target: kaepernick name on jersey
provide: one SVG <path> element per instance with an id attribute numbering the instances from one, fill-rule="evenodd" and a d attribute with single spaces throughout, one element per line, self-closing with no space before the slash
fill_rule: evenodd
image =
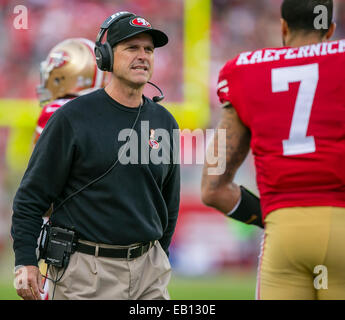
<path id="1" fill-rule="evenodd" d="M 341 40 L 339 41 L 335 41 L 315 44 L 304 46 L 297 48 L 268 49 L 253 51 L 245 52 L 240 54 L 236 63 L 236 65 L 244 65 L 274 61 L 296 59 L 301 58 L 305 58 L 317 56 L 322 56 L 330 54 L 343 53 L 345 52 L 345 40 Z"/>

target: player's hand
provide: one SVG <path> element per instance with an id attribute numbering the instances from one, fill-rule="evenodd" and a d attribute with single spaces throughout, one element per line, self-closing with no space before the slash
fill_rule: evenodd
<path id="1" fill-rule="evenodd" d="M 42 277 L 38 267 L 34 266 L 23 266 L 16 271 L 15 284 L 17 294 L 25 300 L 41 300 L 41 296 L 40 293 L 44 293 Z"/>

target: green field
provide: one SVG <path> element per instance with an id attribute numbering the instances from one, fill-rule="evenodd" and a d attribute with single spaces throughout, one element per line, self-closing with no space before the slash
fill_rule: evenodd
<path id="1" fill-rule="evenodd" d="M 175 300 L 247 300 L 254 299 L 255 289 L 255 276 L 251 273 L 238 275 L 232 274 L 226 274 L 203 277 L 189 278 L 174 275 L 169 286 L 169 291 L 172 299 Z M 0 284 L 0 300 L 9 300 L 18 299 L 12 283 L 12 279 L 4 280 L 3 278 Z"/>
<path id="2" fill-rule="evenodd" d="M 251 272 L 241 273 L 230 273 L 207 276 L 193 278 L 189 278 L 177 276 L 173 276 L 169 287 L 169 291 L 172 299 L 177 300 L 253 300 L 255 297 L 255 284 L 256 282 L 255 273 Z"/>
<path id="3" fill-rule="evenodd" d="M 186 277 L 174 274 L 173 275 L 169 287 L 169 292 L 172 300 L 252 300 L 255 296 L 255 270 L 242 272 L 234 271 L 229 270 L 229 271 L 225 273 L 205 276 L 191 277 Z M 13 286 L 13 282 L 12 265 L 14 260 L 12 251 L 9 248 L 6 253 L 1 256 L 0 273 L 0 300 L 8 300 L 19 299 Z"/>

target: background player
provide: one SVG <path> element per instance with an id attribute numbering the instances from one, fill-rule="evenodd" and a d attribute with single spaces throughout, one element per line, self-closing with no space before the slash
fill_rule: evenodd
<path id="1" fill-rule="evenodd" d="M 105 83 L 105 73 L 97 68 L 94 52 L 94 43 L 88 39 L 80 38 L 71 38 L 61 42 L 51 49 L 45 61 L 42 62 L 40 67 L 41 77 L 41 83 L 37 88 L 37 93 L 40 103 L 43 108 L 37 123 L 35 139 L 35 143 L 43 130 L 47 122 L 53 113 L 60 107 L 70 100 L 76 97 L 100 88 L 104 87 Z"/>
<path id="2" fill-rule="evenodd" d="M 105 86 L 105 73 L 97 68 L 94 52 L 94 42 L 84 38 L 71 38 L 63 41 L 52 48 L 47 57 L 41 64 L 40 68 L 41 78 L 41 83 L 37 88 L 37 93 L 40 103 L 43 108 L 38 119 L 35 132 L 34 143 L 36 143 L 45 126 L 49 119 L 56 110 L 72 99 L 76 97 Z M 44 290 L 44 294 L 42 294 L 42 299 L 48 300 L 49 281 L 45 281 Z M 41 262 L 40 269 L 42 274 L 46 274 L 46 264 Z M 51 210 L 46 213 L 45 221 L 47 220 Z"/>
<path id="3" fill-rule="evenodd" d="M 282 6 L 282 32 L 284 48 L 266 49 L 243 53 L 226 64 L 219 74 L 218 95 L 224 108 L 219 128 L 226 129 L 226 170 L 223 175 L 215 176 L 207 175 L 207 170 L 211 165 L 205 164 L 202 183 L 202 197 L 204 202 L 226 214 L 245 202 L 260 211 L 260 201 L 249 197 L 246 191 L 232 182 L 237 169 L 244 160 L 251 146 L 254 155 L 265 229 L 258 274 L 257 299 L 345 299 L 345 252 L 338 244 L 345 242 L 345 172 L 343 163 L 345 155 L 345 98 L 345 77 L 343 72 L 345 65 L 345 40 L 326 42 L 334 34 L 335 26 L 332 22 L 333 4 L 332 0 L 284 0 Z M 321 5 L 327 19 L 327 29 L 314 29 L 317 16 L 315 8 Z M 217 145 L 217 134 L 211 148 Z M 316 276 L 321 269 L 323 274 Z"/>

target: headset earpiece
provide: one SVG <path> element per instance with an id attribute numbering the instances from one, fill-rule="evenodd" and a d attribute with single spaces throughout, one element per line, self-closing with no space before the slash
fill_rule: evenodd
<path id="1" fill-rule="evenodd" d="M 104 71 L 112 72 L 113 66 L 113 52 L 111 47 L 108 42 L 105 42 L 105 43 L 98 46 L 95 46 L 95 52 L 96 60 L 98 68 Z"/>
<path id="2" fill-rule="evenodd" d="M 114 57 L 113 50 L 111 46 L 107 41 L 104 45 L 105 46 L 108 53 L 109 58 L 107 62 L 107 67 L 109 72 L 112 72 L 113 70 L 113 65 Z"/>

